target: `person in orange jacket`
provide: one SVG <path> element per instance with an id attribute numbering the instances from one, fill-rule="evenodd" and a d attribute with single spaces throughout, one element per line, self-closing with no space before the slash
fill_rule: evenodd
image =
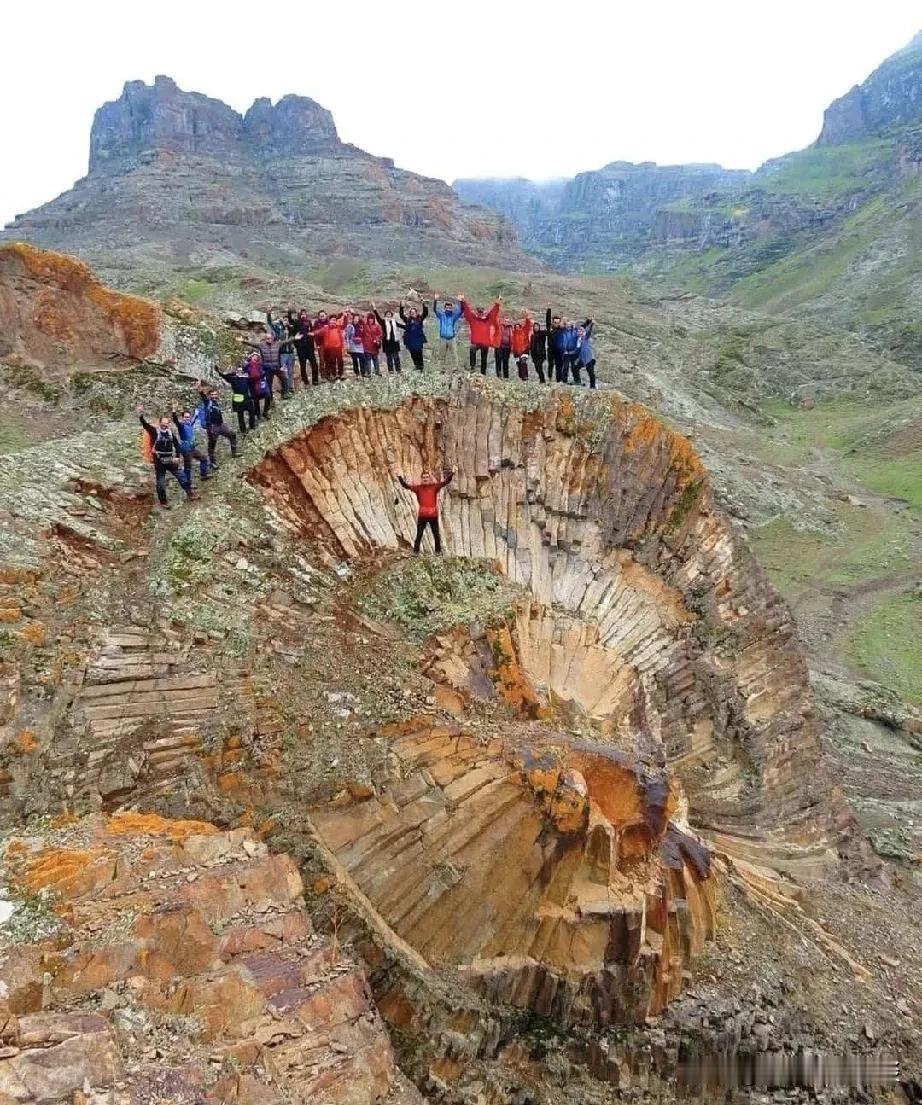
<path id="1" fill-rule="evenodd" d="M 515 323 L 512 329 L 510 343 L 511 353 L 515 357 L 518 375 L 521 380 L 528 380 L 528 356 L 533 325 L 530 316 L 526 313 L 523 321 Z"/>
<path id="2" fill-rule="evenodd" d="M 342 380 L 344 371 L 344 353 L 345 347 L 344 332 L 346 324 L 346 316 L 342 313 L 327 317 L 321 312 L 314 330 L 315 341 L 319 341 L 323 354 L 323 359 L 326 375 L 329 380 Z"/>
<path id="3" fill-rule="evenodd" d="M 472 371 L 476 366 L 477 352 L 480 354 L 480 373 L 486 375 L 487 356 L 490 348 L 495 348 L 498 343 L 499 317 L 502 297 L 498 297 L 489 311 L 485 312 L 482 308 L 472 309 L 467 302 L 464 295 L 459 295 L 463 316 L 468 324 L 470 332 L 470 367 Z"/>

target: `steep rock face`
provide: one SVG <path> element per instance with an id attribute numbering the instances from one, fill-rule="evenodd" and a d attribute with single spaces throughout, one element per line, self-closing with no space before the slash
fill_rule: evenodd
<path id="1" fill-rule="evenodd" d="M 528 412 L 514 402 L 497 403 L 467 386 L 449 401 L 415 401 L 393 412 L 350 411 L 320 424 L 267 456 L 251 474 L 289 524 L 328 543 L 331 557 L 360 557 L 373 547 L 396 548 L 412 525 L 409 504 L 394 504 L 389 473 L 396 468 L 410 474 L 441 465 L 458 473 L 443 502 L 444 545 L 449 553 L 497 561 L 502 573 L 531 592 L 537 605 L 520 620 L 518 651 L 534 678 L 560 697 L 582 698 L 581 706 L 629 742 L 652 740 L 657 755 L 674 766 L 688 792 L 692 822 L 741 853 L 794 868 L 827 862 L 849 818 L 839 797 L 831 800 L 818 774 L 820 760 L 803 659 L 791 616 L 714 506 L 704 470 L 686 442 L 638 408 L 604 399 L 578 411 L 567 396 L 555 397 Z M 581 691 L 577 673 L 590 657 L 599 676 L 621 691 L 608 696 Z M 550 658 L 562 640 L 575 650 L 559 667 Z M 571 615 L 583 628 L 567 630 L 557 611 Z"/>
<path id="2" fill-rule="evenodd" d="M 23 243 L 0 246 L 0 358 L 35 366 L 63 376 L 73 364 L 111 368 L 113 363 L 137 361 L 153 355 L 161 343 L 162 316 L 158 306 L 146 300 L 113 292 L 101 285 L 88 268 L 70 257 L 34 248 Z"/>
<path id="3" fill-rule="evenodd" d="M 274 269 L 305 266 L 305 257 L 326 264 L 330 255 L 378 260 L 459 262 L 533 268 L 518 246 L 513 227 L 490 210 L 463 205 L 446 183 L 407 172 L 340 141 L 330 112 L 306 97 L 286 96 L 273 106 L 267 99 L 257 100 L 243 117 L 219 101 L 179 89 L 171 79 L 159 76 L 152 86 L 129 81 L 119 99 L 99 108 L 92 128 L 89 173 L 69 192 L 15 221 L 4 235 L 69 250 L 113 273 L 141 275 L 191 264 L 261 264 Z"/>
<path id="4" fill-rule="evenodd" d="M 90 136 L 89 170 L 90 174 L 113 172 L 138 160 L 141 156 L 160 150 L 174 153 L 223 157 L 234 150 L 241 137 L 241 121 L 238 114 L 221 102 L 198 93 L 185 93 L 167 76 L 157 76 L 152 87 L 136 80 L 127 82 L 119 99 L 105 104 L 96 112 Z"/>
<path id="5" fill-rule="evenodd" d="M 650 163 L 613 162 L 599 170 L 579 174 L 571 180 L 542 184 L 522 180 L 504 181 L 457 180 L 454 187 L 463 198 L 490 206 L 512 219 L 525 245 L 565 268 L 575 268 L 590 260 L 611 268 L 628 263 L 660 238 L 661 215 L 672 205 L 680 208 L 694 198 L 741 189 L 752 176 L 744 171 L 731 171 L 715 165 L 660 166 Z M 697 241 L 708 238 L 707 226 L 698 221 Z"/>
<path id="6" fill-rule="evenodd" d="M 825 111 L 823 128 L 816 145 L 825 146 L 858 141 L 871 135 L 877 134 L 889 127 L 897 127 L 915 122 L 922 117 L 922 31 L 906 47 L 888 59 L 863 82 L 835 101 Z"/>
<path id="7" fill-rule="evenodd" d="M 76 1100 L 93 1091 L 114 1105 L 166 1099 L 181 1105 L 227 1102 L 313 1102 L 370 1105 L 392 1094 L 408 1105 L 420 1098 L 398 1080 L 393 1054 L 360 968 L 342 956 L 331 940 L 315 936 L 301 898 L 302 882 L 289 856 L 273 855 L 247 830 L 221 832 L 207 822 L 166 820 L 155 815 L 128 814 L 65 820 L 58 828 L 6 840 L 0 871 L 13 892 L 14 924 L 25 899 L 41 900 L 47 916 L 0 952 L 0 967 L 5 983 L 0 1005 L 0 1096 L 24 1103 Z"/>

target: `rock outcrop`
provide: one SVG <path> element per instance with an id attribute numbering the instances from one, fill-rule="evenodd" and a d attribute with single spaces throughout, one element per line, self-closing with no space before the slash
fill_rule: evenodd
<path id="1" fill-rule="evenodd" d="M 331 113 L 308 98 L 289 95 L 274 104 L 259 98 L 243 116 L 219 101 L 180 89 L 170 78 L 159 76 L 152 86 L 128 81 L 120 98 L 99 108 L 91 131 L 89 173 L 69 192 L 15 221 L 5 234 L 55 248 L 63 247 L 124 280 L 126 269 L 135 275 L 188 265 L 260 265 L 304 269 L 305 256 L 325 265 L 331 256 L 390 261 L 458 262 L 530 267 L 510 225 L 487 209 L 465 206 L 445 183 L 398 169 L 393 163 L 340 141 Z"/>
<path id="2" fill-rule="evenodd" d="M 692 824 L 737 852 L 791 868 L 821 865 L 834 858 L 843 808 L 819 774 L 819 752 L 804 664 L 792 617 L 713 503 L 704 469 L 686 441 L 639 408 L 601 396 L 576 407 L 569 395 L 558 395 L 527 408 L 463 384 L 448 401 L 418 399 L 392 411 L 347 410 L 275 449 L 250 473 L 288 524 L 324 543 L 335 557 L 359 558 L 374 548 L 398 548 L 412 528 L 410 503 L 393 501 L 391 472 L 443 467 L 458 472 L 443 501 L 443 542 L 449 554 L 494 560 L 505 575 L 531 593 L 535 604 L 520 615 L 518 653 L 537 684 L 598 718 L 634 752 L 640 747 L 673 766 L 687 790 Z M 588 666 L 613 689 L 607 694 L 580 675 Z"/>
<path id="3" fill-rule="evenodd" d="M 76 367 L 110 369 L 148 358 L 156 352 L 161 342 L 162 316 L 158 306 L 146 300 L 114 292 L 103 286 L 88 267 L 68 256 L 38 249 L 23 243 L 0 246 L 0 360 L 41 368 L 46 375 L 65 376 Z"/>
<path id="4" fill-rule="evenodd" d="M 3 880 L 11 889 L 13 940 L 0 949 L 0 969 L 4 982 L 0 1008 L 0 1098 L 28 1105 L 62 1101 L 104 1101 L 117 1105 L 166 1099 L 177 1105 L 293 1103 L 367 1105 L 389 1098 L 410 1105 L 420 1098 L 399 1080 L 387 1035 L 371 1000 L 362 971 L 329 939 L 315 935 L 301 899 L 301 879 L 290 857 L 268 854 L 265 845 L 247 829 L 222 832 L 206 822 L 166 820 L 155 815 L 127 813 L 61 821 L 54 827 L 6 840 L 1 861 Z"/>
<path id="5" fill-rule="evenodd" d="M 872 135 L 879 135 L 888 128 L 897 127 L 917 122 L 922 118 L 922 31 L 906 47 L 889 58 L 862 83 L 832 103 L 825 111 L 823 127 L 817 142 L 817 146 L 828 146 L 860 141 Z"/>

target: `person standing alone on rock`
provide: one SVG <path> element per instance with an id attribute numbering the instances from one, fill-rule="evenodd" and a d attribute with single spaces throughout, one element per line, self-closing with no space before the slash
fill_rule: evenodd
<path id="1" fill-rule="evenodd" d="M 442 480 L 436 480 L 430 471 L 423 471 L 420 483 L 412 484 L 406 481 L 403 476 L 398 476 L 398 481 L 402 487 L 414 494 L 418 503 L 416 536 L 413 547 L 414 555 L 419 553 L 423 537 L 427 526 L 432 530 L 435 551 L 438 555 L 442 552 L 438 515 L 438 496 L 440 491 L 453 480 L 453 472 L 449 471 Z"/>
<path id="2" fill-rule="evenodd" d="M 445 300 L 441 309 L 438 304 L 438 299 L 433 299 L 433 309 L 439 323 L 439 339 L 441 367 L 444 371 L 448 371 L 448 363 L 450 358 L 454 369 L 460 369 L 456 338 L 458 322 L 462 316 L 462 307 L 460 303 L 452 300 Z"/>

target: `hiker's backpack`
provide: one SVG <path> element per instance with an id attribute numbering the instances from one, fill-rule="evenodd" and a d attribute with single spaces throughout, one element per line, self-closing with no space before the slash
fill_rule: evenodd
<path id="1" fill-rule="evenodd" d="M 139 451 L 147 464 L 152 464 L 154 461 L 154 456 L 153 441 L 150 435 L 146 430 L 142 428 L 139 440 Z"/>

